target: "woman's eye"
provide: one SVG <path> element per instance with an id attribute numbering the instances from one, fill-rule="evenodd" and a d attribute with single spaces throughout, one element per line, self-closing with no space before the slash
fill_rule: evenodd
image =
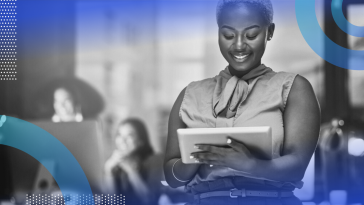
<path id="1" fill-rule="evenodd" d="M 235 37 L 233 36 L 235 35 L 224 35 L 225 38 L 229 40 Z"/>
<path id="2" fill-rule="evenodd" d="M 248 38 L 246 39 L 253 40 L 258 36 L 256 34 L 255 36 L 253 35 L 251 36 L 245 36 Z"/>

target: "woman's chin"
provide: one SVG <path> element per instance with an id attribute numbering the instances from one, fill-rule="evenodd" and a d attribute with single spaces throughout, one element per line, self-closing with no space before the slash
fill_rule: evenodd
<path id="1" fill-rule="evenodd" d="M 250 66 L 247 64 L 239 64 L 233 63 L 229 65 L 236 71 L 234 72 L 243 73 L 247 73 L 251 70 L 251 66 Z"/>
<path id="2" fill-rule="evenodd" d="M 238 63 L 234 61 L 233 62 L 229 62 L 229 64 L 236 72 L 240 73 L 245 74 L 249 72 L 253 69 L 259 66 L 260 64 L 253 65 L 255 64 L 249 62 L 239 63 Z"/>

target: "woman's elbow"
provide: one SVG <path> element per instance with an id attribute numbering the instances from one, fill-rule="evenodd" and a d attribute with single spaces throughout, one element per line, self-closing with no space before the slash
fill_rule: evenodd
<path id="1" fill-rule="evenodd" d="M 306 169 L 307 166 L 302 165 L 304 164 L 297 163 L 291 171 L 290 173 L 287 173 L 287 178 L 289 178 L 290 179 L 286 181 L 294 181 L 292 182 L 302 181 L 302 180 L 304 177 Z"/>
<path id="2" fill-rule="evenodd" d="M 165 172 L 165 179 L 168 185 L 172 188 L 176 188 L 186 185 L 184 184 L 183 183 L 178 181 L 175 179 L 174 178 L 172 175 L 173 174 L 169 174 Z"/>
<path id="3" fill-rule="evenodd" d="M 175 188 L 182 186 L 178 181 L 174 179 L 173 175 L 170 170 L 171 170 L 170 166 L 168 166 L 168 163 L 165 163 L 164 166 L 164 176 L 165 180 L 170 187 Z"/>
<path id="4" fill-rule="evenodd" d="M 295 182 L 299 181 L 302 181 L 304 177 L 305 172 L 303 171 L 304 172 L 300 171 L 298 171 L 291 176 L 291 180 L 289 180 Z"/>
<path id="5" fill-rule="evenodd" d="M 181 186 L 184 186 L 182 185 L 181 184 L 176 182 L 173 180 L 168 180 L 166 177 L 166 181 L 168 185 L 172 188 L 177 188 Z"/>

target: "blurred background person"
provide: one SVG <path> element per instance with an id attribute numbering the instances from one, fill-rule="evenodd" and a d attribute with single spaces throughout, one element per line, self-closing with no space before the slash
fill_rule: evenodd
<path id="1" fill-rule="evenodd" d="M 54 122 L 80 122 L 85 119 L 95 119 L 100 114 L 104 107 L 104 101 L 101 95 L 88 83 L 76 77 L 64 77 L 60 78 L 57 78 L 45 83 L 37 92 L 35 96 L 36 107 L 35 111 L 39 118 L 43 118 L 50 119 Z"/>
<path id="2" fill-rule="evenodd" d="M 162 171 L 161 168 L 162 160 L 161 156 L 155 155 L 150 143 L 147 130 L 144 124 L 141 120 L 134 118 L 129 118 L 120 123 L 117 129 L 115 140 L 115 147 L 116 147 L 111 156 L 105 163 L 105 169 L 107 188 L 107 193 L 114 193 L 126 195 L 128 204 L 157 204 L 160 192 Z"/>
<path id="3" fill-rule="evenodd" d="M 53 116 L 52 117 L 52 121 L 55 122 L 66 122 L 75 121 L 79 122 L 83 120 L 83 118 L 80 107 L 76 105 L 75 104 L 74 99 L 71 94 L 68 90 L 62 87 L 59 88 L 54 91 L 54 102 L 53 104 L 55 112 Z"/>

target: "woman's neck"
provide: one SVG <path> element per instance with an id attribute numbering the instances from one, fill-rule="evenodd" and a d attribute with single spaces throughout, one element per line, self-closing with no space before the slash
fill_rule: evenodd
<path id="1" fill-rule="evenodd" d="M 230 65 L 228 67 L 229 71 L 232 76 L 236 76 L 236 77 L 240 78 L 247 74 L 254 69 L 261 65 L 261 62 L 260 62 L 256 65 L 251 67 L 253 68 L 249 69 L 245 70 L 247 71 L 239 71 L 234 68 Z"/>

